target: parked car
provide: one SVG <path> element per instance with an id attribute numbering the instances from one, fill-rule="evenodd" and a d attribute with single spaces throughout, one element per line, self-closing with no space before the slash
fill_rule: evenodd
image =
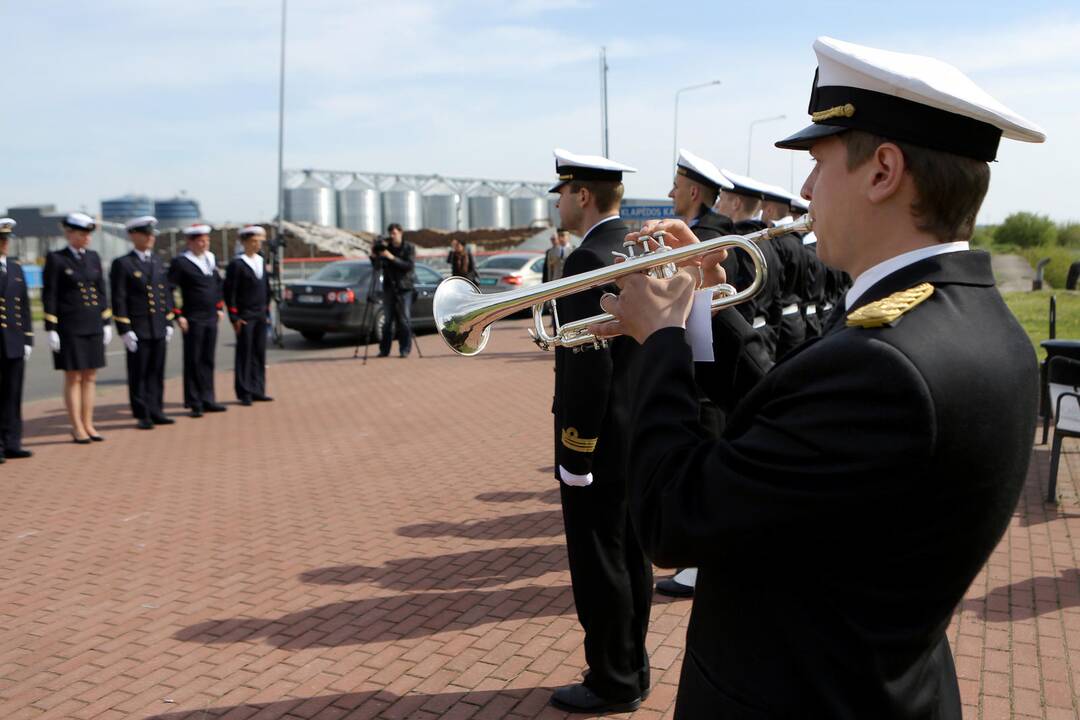
<path id="1" fill-rule="evenodd" d="M 304 338 L 313 341 L 321 340 L 327 332 L 347 332 L 376 343 L 380 338 L 384 314 L 380 287 L 377 279 L 371 298 L 372 306 L 368 309 L 368 294 L 371 289 L 371 262 L 366 259 L 332 261 L 303 281 L 288 283 L 284 290 L 284 301 L 281 307 L 281 321 L 285 327 L 299 331 Z M 444 277 L 430 267 L 421 263 L 415 263 L 416 295 L 412 310 L 412 326 L 414 330 L 433 329 L 432 299 L 436 288 Z"/>
<path id="2" fill-rule="evenodd" d="M 542 280 L 544 261 L 544 255 L 532 252 L 512 252 L 487 256 L 477 261 L 477 285 L 483 294 L 501 292 L 540 284 Z"/>

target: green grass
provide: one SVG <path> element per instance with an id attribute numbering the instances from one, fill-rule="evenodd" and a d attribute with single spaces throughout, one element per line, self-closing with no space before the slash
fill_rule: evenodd
<path id="1" fill-rule="evenodd" d="M 1045 357 L 1045 353 L 1038 344 L 1049 337 L 1049 299 L 1052 295 L 1057 297 L 1057 313 L 1056 334 L 1059 339 L 1080 339 L 1080 292 L 1072 291 L 1054 290 L 1034 292 L 1015 292 L 1003 293 L 1003 297 L 1011 310 L 1021 323 L 1029 336 L 1041 360 Z"/>
<path id="2" fill-rule="evenodd" d="M 31 311 L 33 323 L 37 326 L 43 321 L 43 308 L 40 299 L 31 299 Z"/>
<path id="3" fill-rule="evenodd" d="M 1051 259 L 1044 271 L 1044 277 L 1052 288 L 1064 288 L 1069 267 L 1074 262 L 1080 259 L 1080 249 L 1057 246 L 1040 246 L 1028 248 L 1019 248 L 1011 251 L 1025 257 L 1034 269 L 1041 259 L 1047 258 Z"/>

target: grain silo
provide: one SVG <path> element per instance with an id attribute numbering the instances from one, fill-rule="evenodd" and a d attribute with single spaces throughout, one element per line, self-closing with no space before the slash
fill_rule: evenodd
<path id="1" fill-rule="evenodd" d="M 510 202 L 511 227 L 529 227 L 539 221 L 545 221 L 549 219 L 548 208 L 548 199 L 530 188 L 520 187 L 511 193 Z"/>
<path id="2" fill-rule="evenodd" d="M 473 191 L 468 199 L 469 229 L 505 229 L 510 227 L 510 214 L 509 199 L 489 184 L 484 183 Z"/>
<path id="3" fill-rule="evenodd" d="M 345 186 L 337 191 L 338 227 L 348 230 L 379 234 L 383 231 L 380 193 L 372 183 L 356 176 Z"/>
<path id="4" fill-rule="evenodd" d="M 417 230 L 423 228 L 423 219 L 420 195 L 418 191 L 400 180 L 382 194 L 383 231 L 390 223 L 399 223 L 404 230 Z"/>
<path id="5" fill-rule="evenodd" d="M 460 195 L 444 183 L 440 182 L 427 188 L 422 197 L 423 223 L 425 228 L 452 231 L 460 229 L 459 215 L 461 202 Z"/>
<path id="6" fill-rule="evenodd" d="M 292 188 L 286 188 L 284 192 L 284 214 L 286 220 L 294 222 L 308 222 L 324 226 L 336 226 L 336 198 L 331 184 L 308 173 L 302 183 Z"/>

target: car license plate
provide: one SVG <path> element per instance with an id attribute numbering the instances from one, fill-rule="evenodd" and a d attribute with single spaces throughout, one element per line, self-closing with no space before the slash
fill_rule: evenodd
<path id="1" fill-rule="evenodd" d="M 314 295 L 302 294 L 298 296 L 298 302 L 302 304 L 322 304 L 324 298 L 320 295 Z"/>
<path id="2" fill-rule="evenodd" d="M 490 286 L 496 285 L 498 279 L 494 278 L 479 278 L 478 282 L 480 286 L 481 285 Z"/>

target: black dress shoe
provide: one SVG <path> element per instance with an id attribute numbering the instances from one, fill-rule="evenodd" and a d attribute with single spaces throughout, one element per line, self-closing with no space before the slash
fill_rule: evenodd
<path id="1" fill-rule="evenodd" d="M 251 398 L 241 398 L 239 401 L 240 405 L 245 406 L 251 406 L 253 403 Z"/>
<path id="2" fill-rule="evenodd" d="M 577 713 L 604 713 L 629 712 L 637 709 L 641 704 L 641 697 L 623 701 L 613 701 L 599 696 L 583 684 L 575 684 L 558 688 L 553 692 L 550 702 L 555 707 L 568 712 Z"/>
<path id="3" fill-rule="evenodd" d="M 31 457 L 33 453 L 29 450 L 18 448 L 20 449 L 5 449 L 3 453 L 3 457 L 9 459 L 18 459 Z"/>
<path id="4" fill-rule="evenodd" d="M 89 439 L 94 442 L 104 442 L 105 440 L 104 436 L 98 435 L 91 435 L 90 434 Z"/>
<path id="5" fill-rule="evenodd" d="M 193 418 L 197 418 L 202 417 L 204 411 L 200 408 L 192 408 L 189 415 Z"/>
<path id="6" fill-rule="evenodd" d="M 203 411 L 213 413 L 220 412 L 224 412 L 228 409 L 224 405 L 216 403 L 205 403 L 203 409 Z"/>
<path id="7" fill-rule="evenodd" d="M 73 442 L 77 444 L 86 445 L 91 443 L 90 437 L 80 438 L 73 433 L 72 436 Z"/>
<path id="8" fill-rule="evenodd" d="M 167 417 L 163 415 L 157 415 L 155 416 L 151 416 L 151 420 L 153 424 L 158 425 L 165 425 L 174 424 L 175 420 L 171 418 Z"/>
<path id="9" fill-rule="evenodd" d="M 656 583 L 656 591 L 663 595 L 671 597 L 692 597 L 694 593 L 694 587 L 679 582 L 672 577 L 663 579 Z"/>
<path id="10" fill-rule="evenodd" d="M 137 421 L 137 428 L 143 430 L 148 430 L 154 428 L 154 423 L 150 419 L 142 418 Z"/>
<path id="11" fill-rule="evenodd" d="M 257 402 L 270 402 L 274 400 L 272 397 L 265 395 L 255 395 L 251 398 Z"/>

